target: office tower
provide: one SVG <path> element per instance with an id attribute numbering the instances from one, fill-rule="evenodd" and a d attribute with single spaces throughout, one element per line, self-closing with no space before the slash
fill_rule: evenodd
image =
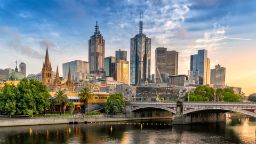
<path id="1" fill-rule="evenodd" d="M 104 66 L 105 48 L 105 40 L 104 40 L 102 35 L 99 30 L 99 26 L 98 25 L 96 21 L 96 23 L 94 35 L 91 36 L 89 42 L 89 64 L 90 74 L 93 74 L 100 75 L 104 74 Z"/>
<path id="2" fill-rule="evenodd" d="M 139 26 L 139 34 L 138 34 L 133 38 L 131 38 L 130 47 L 130 84 L 134 85 L 138 85 L 142 83 L 148 82 L 150 79 L 151 71 L 150 73 L 151 65 L 151 39 L 146 36 L 143 32 L 143 23 L 140 19 Z"/>
<path id="3" fill-rule="evenodd" d="M 22 61 L 19 65 L 20 71 L 20 73 L 24 74 L 26 77 L 26 64 L 23 62 Z"/>
<path id="4" fill-rule="evenodd" d="M 104 64 L 105 76 L 108 77 L 114 77 L 112 78 L 116 79 L 116 58 L 112 56 L 108 57 L 107 56 L 104 60 Z"/>
<path id="5" fill-rule="evenodd" d="M 225 67 L 221 67 L 219 64 L 215 66 L 215 69 L 211 69 L 211 78 L 210 80 L 211 84 L 212 84 L 216 87 L 223 88 L 225 85 L 225 81 L 226 69 Z"/>
<path id="6" fill-rule="evenodd" d="M 178 73 L 178 52 L 174 51 L 167 51 L 167 48 L 161 47 L 157 48 L 156 47 L 155 54 L 155 67 L 156 81 L 157 83 L 162 82 L 168 82 L 168 76 L 175 75 L 179 74 Z"/>
<path id="7" fill-rule="evenodd" d="M 62 63 L 63 71 L 63 79 L 67 80 L 68 78 L 68 74 L 70 68 L 70 70 L 72 80 L 76 82 L 81 81 L 88 79 L 89 71 L 89 66 L 88 62 L 80 60 L 76 60 L 68 62 L 67 62 L 63 64 Z"/>
<path id="8" fill-rule="evenodd" d="M 42 74 L 42 80 L 43 84 L 48 85 L 50 85 L 52 82 L 52 69 L 51 64 L 49 59 L 48 48 L 47 46 L 45 58 L 45 62 L 43 63 Z"/>
<path id="9" fill-rule="evenodd" d="M 119 50 L 115 52 L 116 59 L 117 63 L 119 60 L 123 60 L 127 61 L 127 51 L 124 51 L 120 49 Z"/>
<path id="10" fill-rule="evenodd" d="M 117 72 L 116 76 L 117 74 L 116 78 L 117 82 L 119 82 L 125 84 L 129 84 L 129 62 L 124 60 L 119 60 L 116 64 L 116 74 Z"/>
<path id="11" fill-rule="evenodd" d="M 192 55 L 191 54 L 190 63 L 190 79 L 192 83 L 197 84 L 203 85 L 208 84 L 210 84 L 210 60 L 207 56 L 207 50 L 203 50 L 198 50 L 198 54 Z"/>

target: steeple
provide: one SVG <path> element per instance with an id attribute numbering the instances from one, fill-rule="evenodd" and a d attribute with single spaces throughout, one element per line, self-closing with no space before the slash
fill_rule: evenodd
<path id="1" fill-rule="evenodd" d="M 17 61 L 16 59 L 16 63 L 15 72 L 18 72 Z"/>
<path id="2" fill-rule="evenodd" d="M 68 79 L 68 81 L 71 81 L 71 73 L 70 66 L 69 66 Z"/>
<path id="3" fill-rule="evenodd" d="M 48 51 L 48 45 L 46 49 L 45 61 L 45 65 L 49 65 L 50 63 Z"/>
<path id="4" fill-rule="evenodd" d="M 59 76 L 58 67 L 57 65 L 56 75 L 54 83 L 54 85 L 60 85 L 61 83 L 60 77 Z"/>
<path id="5" fill-rule="evenodd" d="M 139 33 L 142 34 L 143 32 L 143 24 L 142 17 L 142 13 L 140 13 L 140 17 L 139 28 Z"/>

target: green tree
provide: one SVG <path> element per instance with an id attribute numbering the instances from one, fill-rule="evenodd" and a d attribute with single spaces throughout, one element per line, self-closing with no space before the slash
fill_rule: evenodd
<path id="1" fill-rule="evenodd" d="M 223 94 L 223 89 L 218 88 L 217 90 L 216 88 L 215 95 L 215 101 L 223 101 L 223 97 L 224 99 Z"/>
<path id="2" fill-rule="evenodd" d="M 0 94 L 0 110 L 4 112 L 10 116 L 10 117 L 16 113 L 16 97 L 17 89 L 14 85 L 10 85 L 6 84 L 5 85 L 2 90 Z"/>
<path id="3" fill-rule="evenodd" d="M 195 90 L 194 92 L 189 92 L 189 101 L 213 101 L 214 99 L 215 94 L 215 90 L 213 88 L 206 86 L 198 86 Z"/>
<path id="4" fill-rule="evenodd" d="M 223 98 L 223 100 L 226 102 L 239 102 L 241 100 L 241 96 L 237 94 L 235 94 L 233 90 L 229 88 L 225 88 L 224 90 L 223 88 L 223 94 L 222 92 Z"/>
<path id="5" fill-rule="evenodd" d="M 57 92 L 55 96 L 55 104 L 59 104 L 61 108 L 61 114 L 63 112 L 65 115 L 66 107 L 68 106 L 69 102 L 67 95 L 64 93 L 65 92 L 60 90 L 58 91 Z"/>
<path id="6" fill-rule="evenodd" d="M 252 102 L 256 102 L 256 93 L 252 94 L 248 97 L 248 100 Z"/>
<path id="7" fill-rule="evenodd" d="M 118 93 L 114 93 L 116 94 L 112 94 L 107 100 L 107 103 L 105 107 L 105 109 L 106 113 L 110 114 L 114 114 L 121 113 L 124 111 L 125 107 L 125 103 L 123 95 Z"/>
<path id="8" fill-rule="evenodd" d="M 88 108 L 88 103 L 88 102 L 91 98 L 92 100 L 93 95 L 92 91 L 87 87 L 83 87 L 85 88 L 81 89 L 80 93 L 79 91 L 79 96 L 80 100 L 84 103 L 84 111 L 86 111 L 86 106 L 87 105 Z M 87 107 L 88 110 L 90 109 L 88 109 Z"/>

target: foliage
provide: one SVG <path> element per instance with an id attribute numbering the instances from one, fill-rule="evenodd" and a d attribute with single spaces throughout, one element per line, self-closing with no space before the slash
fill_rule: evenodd
<path id="1" fill-rule="evenodd" d="M 88 107 L 88 102 L 91 98 L 92 100 L 93 95 L 92 91 L 87 87 L 85 87 L 82 89 L 81 90 L 79 93 L 79 97 L 82 102 L 83 100 L 84 106 L 84 112 L 86 109 L 86 104 Z"/>
<path id="2" fill-rule="evenodd" d="M 125 103 L 124 98 L 122 94 L 114 93 L 116 94 L 112 94 L 107 100 L 107 103 L 105 109 L 106 113 L 110 114 L 114 114 L 121 113 L 123 112 L 125 107 Z"/>
<path id="3" fill-rule="evenodd" d="M 248 97 L 248 100 L 252 102 L 256 102 L 256 93 L 252 94 Z"/>
<path id="4" fill-rule="evenodd" d="M 64 91 L 58 90 L 60 91 L 57 91 L 55 96 L 54 99 L 55 105 L 59 104 L 61 108 L 61 112 L 63 112 L 65 114 L 66 109 L 69 104 L 70 106 L 70 103 L 67 96 Z"/>
<path id="5" fill-rule="evenodd" d="M 50 104 L 50 99 L 49 101 L 50 96 L 47 87 L 40 82 L 36 80 L 30 80 L 24 79 L 20 81 L 20 82 L 17 86 L 11 85 L 6 84 L 1 91 L 0 96 L 0 110 L 11 116 L 14 115 L 27 115 L 31 117 L 35 114 L 39 114 L 43 113 L 49 108 Z"/>
<path id="6" fill-rule="evenodd" d="M 98 111 L 93 111 L 91 112 L 87 112 L 86 115 L 100 115 L 102 113 Z"/>
<path id="7" fill-rule="evenodd" d="M 236 102 L 240 101 L 241 97 L 240 95 L 236 94 L 235 94 L 233 90 L 229 88 L 220 89 L 216 89 L 216 90 L 210 87 L 206 86 L 198 86 L 195 90 L 194 92 L 190 92 L 187 94 L 189 101 L 219 101 L 232 102 Z"/>

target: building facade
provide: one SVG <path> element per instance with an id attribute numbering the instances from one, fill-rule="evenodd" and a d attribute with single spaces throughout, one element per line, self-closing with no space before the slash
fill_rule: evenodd
<path id="1" fill-rule="evenodd" d="M 70 68 L 71 73 L 71 77 L 73 81 L 77 82 L 87 80 L 89 75 L 89 66 L 88 62 L 80 60 L 77 60 L 69 62 L 63 64 L 62 66 L 63 70 L 63 79 L 66 80 L 68 79 L 68 75 L 69 69 Z"/>
<path id="2" fill-rule="evenodd" d="M 116 64 L 116 81 L 123 84 L 129 84 L 129 62 L 124 60 L 119 60 Z"/>
<path id="3" fill-rule="evenodd" d="M 120 49 L 119 50 L 115 52 L 116 62 L 120 61 L 118 60 L 123 60 L 127 61 L 127 51 L 124 51 Z"/>
<path id="4" fill-rule="evenodd" d="M 90 74 L 93 74 L 100 75 L 104 74 L 104 67 L 105 49 L 105 40 L 104 40 L 102 35 L 99 30 L 99 26 L 98 25 L 96 21 L 96 23 L 94 35 L 91 36 L 89 42 L 89 57 L 88 55 L 89 61 L 89 66 Z"/>
<path id="5" fill-rule="evenodd" d="M 144 34 L 143 33 L 143 23 L 141 20 L 139 23 L 139 34 L 138 34 L 133 38 L 131 38 L 130 47 L 130 84 L 134 85 L 138 85 L 142 83 L 148 82 L 150 80 L 151 70 L 150 72 L 151 66 L 151 39 L 149 38 Z"/>
<path id="6" fill-rule="evenodd" d="M 47 46 L 45 58 L 45 62 L 43 63 L 42 74 L 42 80 L 43 84 L 47 85 L 51 85 L 52 83 L 52 69 L 51 64 L 49 59 L 48 48 Z"/>
<path id="7" fill-rule="evenodd" d="M 190 77 L 191 83 L 195 84 L 202 85 L 210 84 L 210 60 L 207 56 L 207 50 L 203 49 L 204 50 L 198 50 L 198 54 L 192 55 L 191 54 L 190 61 Z"/>
<path id="8" fill-rule="evenodd" d="M 116 58 L 112 56 L 108 57 L 107 56 L 104 60 L 104 64 L 105 76 L 108 77 L 114 77 L 112 78 L 116 79 Z"/>
<path id="9" fill-rule="evenodd" d="M 178 73 L 178 52 L 174 51 L 167 51 L 167 48 L 161 47 L 157 48 L 156 47 L 155 54 L 155 67 L 156 81 L 157 83 L 162 82 L 167 82 L 168 80 L 168 76 L 175 75 L 179 74 Z"/>
<path id="10" fill-rule="evenodd" d="M 221 67 L 219 64 L 215 66 L 215 69 L 211 69 L 211 78 L 210 80 L 211 84 L 215 86 L 216 87 L 225 87 L 225 83 L 226 69 L 225 67 Z"/>
<path id="11" fill-rule="evenodd" d="M 26 76 L 26 64 L 23 62 L 22 61 L 19 65 L 20 71 L 18 71 Z"/>

